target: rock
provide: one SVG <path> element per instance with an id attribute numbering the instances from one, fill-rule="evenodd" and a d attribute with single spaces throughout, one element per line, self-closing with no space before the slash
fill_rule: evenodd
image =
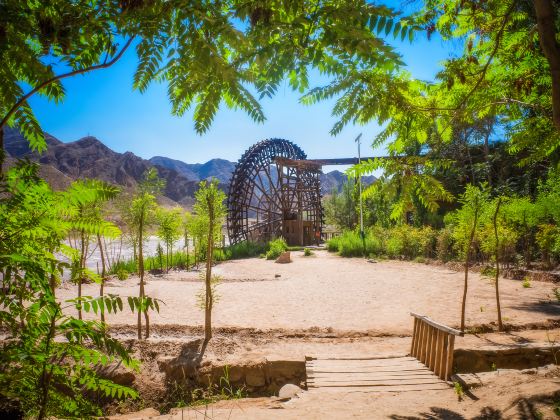
<path id="1" fill-rule="evenodd" d="M 290 263 L 291 261 L 290 255 L 290 251 L 285 251 L 287 252 L 284 252 L 277 258 L 275 262 L 278 263 L 284 264 L 285 263 Z"/>
<path id="2" fill-rule="evenodd" d="M 292 384 L 286 384 L 279 390 L 278 397 L 281 399 L 290 399 L 295 397 L 302 389 L 296 385 Z"/>
<path id="3" fill-rule="evenodd" d="M 183 357 L 160 357 L 157 362 L 160 371 L 164 372 L 168 380 L 183 381 L 188 378 L 194 378 L 196 375 L 198 366 L 195 360 Z"/>
<path id="4" fill-rule="evenodd" d="M 135 379 L 135 374 L 131 371 L 126 368 L 119 363 L 111 363 L 106 366 L 104 366 L 98 369 L 98 373 L 102 378 L 110 380 L 114 382 L 119 385 L 128 386 L 132 385 Z"/>
<path id="5" fill-rule="evenodd" d="M 116 420 L 124 420 L 143 419 L 147 419 L 160 416 L 160 412 L 153 408 L 148 408 L 137 412 L 130 413 L 107 417 L 107 419 Z"/>
<path id="6" fill-rule="evenodd" d="M 265 386 L 266 382 L 264 370 L 260 367 L 256 366 L 257 367 L 252 367 L 247 369 L 245 376 L 245 381 L 248 386 L 253 387 L 260 387 Z"/>

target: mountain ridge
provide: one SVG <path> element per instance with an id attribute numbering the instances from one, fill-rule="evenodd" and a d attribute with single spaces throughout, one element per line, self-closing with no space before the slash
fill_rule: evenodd
<path id="1" fill-rule="evenodd" d="M 122 153 L 114 151 L 94 136 L 86 136 L 71 142 L 64 142 L 45 132 L 47 149 L 42 155 L 30 150 L 28 143 L 17 129 L 7 128 L 4 134 L 5 149 L 10 160 L 18 158 L 28 158 L 41 164 L 41 174 L 57 189 L 63 188 L 73 180 L 81 178 L 95 178 L 124 187 L 126 189 L 135 187 L 141 179 L 144 172 L 150 167 L 155 167 L 166 182 L 166 187 L 162 194 L 177 203 L 187 207 L 191 206 L 194 200 L 194 194 L 200 181 L 209 179 L 213 177 L 219 180 L 221 188 L 227 191 L 236 163 L 220 158 L 212 159 L 204 163 L 189 164 L 179 160 L 161 156 L 155 156 L 149 159 L 144 159 L 129 151 Z M 335 188 L 340 191 L 342 184 L 347 177 L 341 172 L 336 170 L 321 175 L 321 184 L 323 193 L 328 194 Z M 375 181 L 375 177 L 364 177 L 364 183 L 368 184 Z"/>

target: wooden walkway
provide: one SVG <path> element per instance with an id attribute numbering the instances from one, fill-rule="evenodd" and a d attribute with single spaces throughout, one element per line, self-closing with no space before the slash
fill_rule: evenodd
<path id="1" fill-rule="evenodd" d="M 306 361 L 307 379 L 308 390 L 312 390 L 347 392 L 397 392 L 435 390 L 449 389 L 449 385 L 437 376 L 428 368 L 414 357 L 405 356 L 403 357 L 368 358 L 310 358 Z"/>

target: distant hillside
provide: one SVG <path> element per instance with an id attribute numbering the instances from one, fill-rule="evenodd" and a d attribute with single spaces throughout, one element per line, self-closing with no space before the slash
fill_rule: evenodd
<path id="1" fill-rule="evenodd" d="M 321 187 L 323 194 L 330 194 L 334 188 L 340 193 L 342 186 L 348 179 L 347 175 L 337 170 L 335 170 L 321 175 Z M 362 179 L 363 185 L 369 185 L 376 181 L 377 178 L 374 176 L 363 176 Z"/>
<path id="2" fill-rule="evenodd" d="M 166 157 L 157 156 L 148 160 L 153 164 L 173 170 L 175 170 L 190 179 L 193 179 L 197 181 L 208 180 L 214 177 L 218 179 L 221 185 L 228 185 L 232 174 L 235 168 L 235 163 L 222 159 L 213 159 L 203 164 L 188 164 L 184 162 Z"/>
<path id="3" fill-rule="evenodd" d="M 157 167 L 160 176 L 166 180 L 166 187 L 164 194 L 167 198 L 183 205 L 190 206 L 193 202 L 194 193 L 200 181 L 214 177 L 218 179 L 222 188 L 227 191 L 230 179 L 235 167 L 235 163 L 222 159 L 213 159 L 205 163 L 191 164 L 165 157 L 157 156 L 147 160 L 140 158 L 131 152 L 119 153 L 112 150 L 95 137 L 89 136 L 72 142 L 64 143 L 49 134 L 45 134 L 48 147 L 46 152 L 41 155 L 31 152 L 27 142 L 18 130 L 7 128 L 4 134 L 5 148 L 9 158 L 20 158 L 27 157 L 41 163 L 41 175 L 57 189 L 65 188 L 73 180 L 81 178 L 95 178 L 131 189 L 140 181 L 143 174 L 149 167 Z M 320 175 L 323 194 L 329 194 L 334 188 L 340 190 L 347 177 L 339 170 Z M 364 177 L 364 183 L 369 184 L 375 181 L 375 176 Z"/>
<path id="4" fill-rule="evenodd" d="M 94 137 L 85 137 L 74 142 L 64 143 L 47 134 L 47 151 L 41 155 L 31 152 L 25 139 L 17 130 L 7 129 L 5 133 L 5 147 L 9 155 L 15 158 L 27 157 L 40 162 L 42 166 L 52 167 L 71 179 L 86 178 L 95 178 L 127 188 L 132 188 L 140 181 L 144 172 L 150 167 L 155 166 L 158 170 L 160 176 L 166 180 L 165 196 L 174 201 L 186 205 L 190 204 L 197 186 L 196 180 L 187 178 L 177 171 L 156 165 L 129 152 L 121 154 L 112 150 Z M 47 182 L 56 183 L 55 176 L 46 175 Z"/>

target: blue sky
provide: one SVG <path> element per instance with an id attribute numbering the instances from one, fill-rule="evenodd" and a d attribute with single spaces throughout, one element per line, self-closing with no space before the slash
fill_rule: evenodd
<path id="1" fill-rule="evenodd" d="M 363 132 L 362 155 L 379 155 L 382 151 L 373 151 L 368 145 L 379 130 L 375 123 L 364 126 L 349 126 L 336 137 L 330 136 L 329 131 L 336 120 L 331 115 L 333 101 L 307 106 L 299 104 L 300 93 L 292 92 L 287 82 L 274 98 L 262 101 L 267 121 L 263 124 L 254 123 L 243 111 L 228 110 L 225 106 L 220 109 L 209 131 L 203 135 L 197 135 L 193 129 L 192 113 L 179 118 L 171 115 L 165 85 L 155 83 L 143 94 L 132 89 L 132 78 L 137 61 L 135 51 L 131 50 L 113 67 L 68 79 L 64 83 L 67 93 L 64 103 L 56 105 L 36 96 L 31 103 L 44 130 L 65 142 L 73 141 L 88 135 L 95 136 L 115 151 L 121 152 L 130 151 L 141 157 L 165 156 L 191 163 L 204 162 L 215 157 L 237 161 L 245 150 L 259 140 L 275 137 L 288 139 L 298 144 L 310 158 L 356 157 L 354 139 L 359 133 Z M 437 38 L 429 41 L 422 35 L 412 44 L 388 39 L 402 55 L 413 77 L 421 79 L 432 79 L 443 59 L 454 49 Z M 311 86 L 321 84 L 321 80 L 310 79 Z"/>

